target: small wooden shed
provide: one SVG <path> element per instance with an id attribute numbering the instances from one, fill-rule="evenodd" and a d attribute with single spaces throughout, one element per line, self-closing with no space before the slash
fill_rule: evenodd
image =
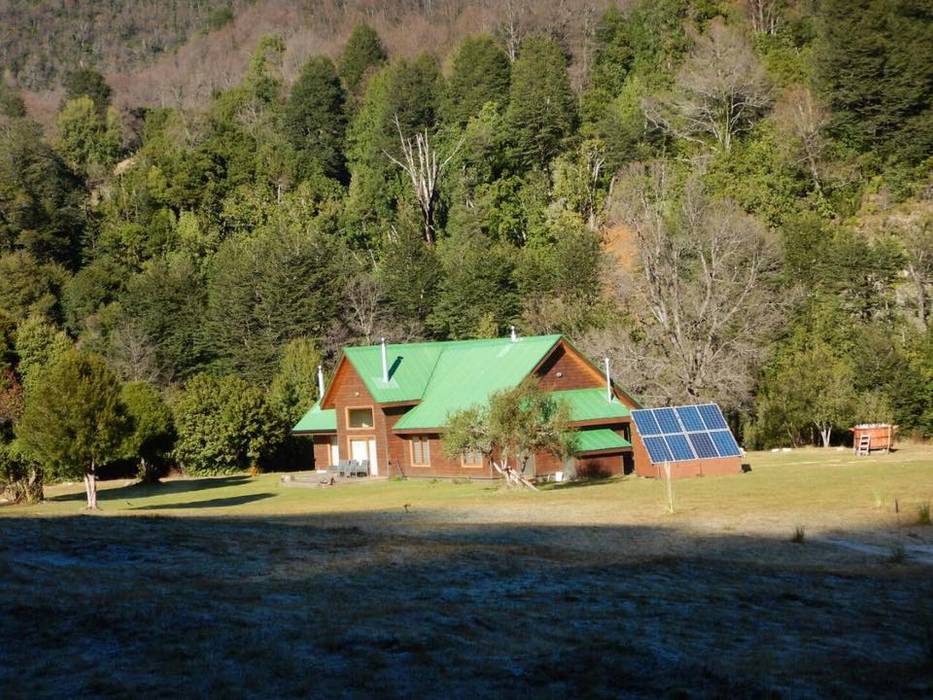
<path id="1" fill-rule="evenodd" d="M 896 429 L 896 425 L 885 423 L 867 423 L 857 425 L 850 429 L 853 433 L 853 442 L 854 450 L 857 455 L 867 455 L 874 451 L 882 450 L 887 452 L 893 449 Z"/>

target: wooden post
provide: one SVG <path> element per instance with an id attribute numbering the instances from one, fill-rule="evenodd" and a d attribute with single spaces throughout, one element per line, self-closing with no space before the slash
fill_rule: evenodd
<path id="1" fill-rule="evenodd" d="M 670 513 L 674 514 L 674 504 L 672 487 L 670 462 L 665 461 L 663 465 L 667 486 L 668 509 Z"/>

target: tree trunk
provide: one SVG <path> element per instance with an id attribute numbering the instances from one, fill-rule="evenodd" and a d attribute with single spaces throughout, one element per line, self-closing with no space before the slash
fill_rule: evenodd
<path id="1" fill-rule="evenodd" d="M 87 498 L 87 510 L 98 510 L 97 501 L 96 468 L 96 466 L 92 460 L 90 469 L 85 475 L 85 482 Z"/>
<path id="2" fill-rule="evenodd" d="M 828 448 L 830 445 L 831 433 L 832 429 L 831 425 L 823 424 L 819 424 L 818 427 L 824 448 Z"/>
<path id="3" fill-rule="evenodd" d="M 41 502 L 44 497 L 43 486 L 44 476 L 41 468 L 30 468 L 24 484 L 24 490 L 23 499 L 25 503 L 33 504 Z"/>

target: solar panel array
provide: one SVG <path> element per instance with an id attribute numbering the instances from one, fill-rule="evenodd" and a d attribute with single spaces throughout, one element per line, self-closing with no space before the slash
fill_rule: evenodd
<path id="1" fill-rule="evenodd" d="M 632 410 L 632 417 L 645 445 L 652 463 L 687 461 L 691 460 L 741 456 L 741 451 L 725 420 L 719 407 L 715 404 Z"/>

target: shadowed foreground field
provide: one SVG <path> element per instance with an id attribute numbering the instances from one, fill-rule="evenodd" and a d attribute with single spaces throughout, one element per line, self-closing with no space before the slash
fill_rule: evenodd
<path id="1" fill-rule="evenodd" d="M 51 501 L 35 508 L 0 508 L 0 697 L 358 696 L 405 697 L 707 697 L 928 697 L 933 687 L 933 528 L 918 524 L 919 507 L 933 496 L 933 451 L 914 448 L 859 461 L 844 453 L 809 450 L 787 455 L 754 455 L 752 474 L 675 483 L 676 514 L 665 513 L 661 483 L 631 479 L 522 494 L 481 483 L 384 482 L 324 490 L 284 489 L 274 475 L 171 482 L 155 487 L 113 485 L 102 494 L 103 515 L 83 516 L 77 487 L 50 488 Z M 790 542 L 796 527 L 804 527 L 804 543 Z"/>

